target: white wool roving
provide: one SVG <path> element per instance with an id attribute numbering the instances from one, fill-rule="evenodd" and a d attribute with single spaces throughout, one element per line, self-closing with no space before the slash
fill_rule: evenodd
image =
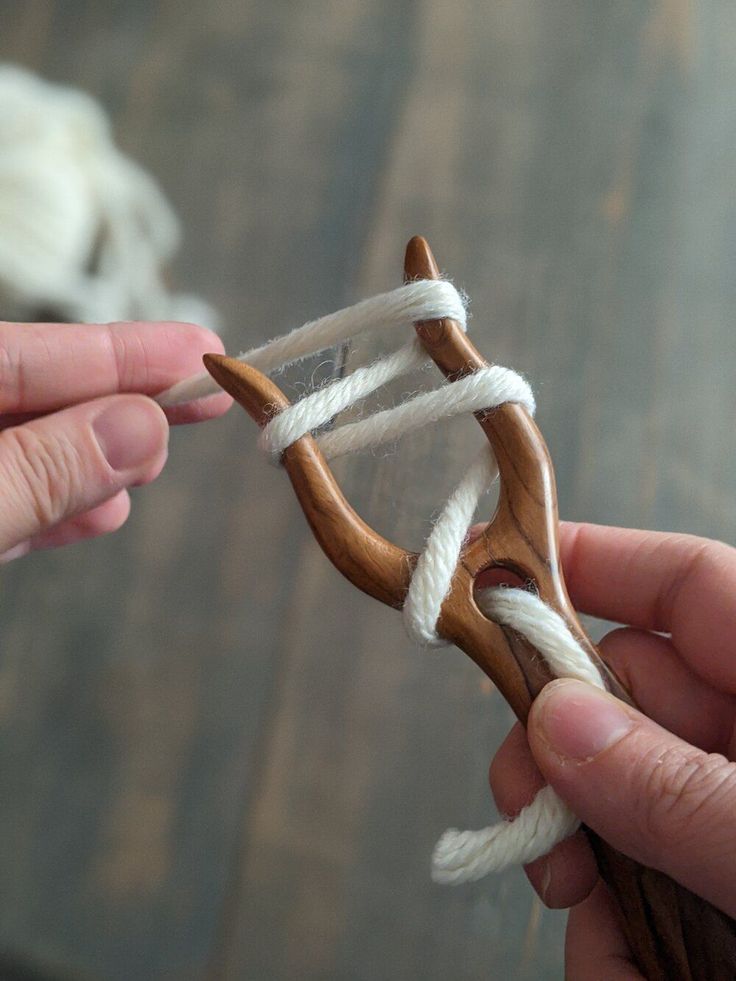
<path id="1" fill-rule="evenodd" d="M 461 379 L 411 397 L 403 403 L 325 432 L 318 431 L 347 407 L 358 402 L 388 382 L 423 366 L 429 359 L 415 336 L 394 352 L 308 394 L 273 417 L 262 430 L 260 445 L 277 463 L 286 448 L 307 433 L 313 433 L 326 458 L 396 440 L 419 427 L 462 412 L 489 411 L 507 401 L 522 404 L 533 414 L 535 406 L 532 390 L 519 374 L 499 366 L 487 366 Z M 269 372 L 362 333 L 384 327 L 405 330 L 418 321 L 451 317 L 465 330 L 466 316 L 462 299 L 450 282 L 421 279 L 309 323 L 239 357 L 262 371 Z M 528 863 L 543 855 L 577 829 L 580 822 L 550 787 L 544 787 L 516 818 L 478 831 L 448 830 L 439 841 L 433 854 L 432 873 L 436 882 L 453 884 L 474 880 L 513 864 Z M 448 500 L 419 556 L 403 606 L 404 623 L 410 635 L 423 645 L 436 647 L 448 644 L 437 632 L 437 624 L 478 502 L 499 474 L 490 446 L 485 444 Z M 495 588 L 480 591 L 475 599 L 485 616 L 524 635 L 546 660 L 556 677 L 572 677 L 603 688 L 601 675 L 560 615 L 529 590 Z M 183 380 L 156 398 L 167 407 L 212 394 L 218 388 L 206 373 Z"/>
<path id="2" fill-rule="evenodd" d="M 24 320 L 43 309 L 70 321 L 100 322 L 129 319 L 186 320 L 215 326 L 215 311 L 197 298 L 169 292 L 163 281 L 163 269 L 179 246 L 179 221 L 152 177 L 115 147 L 106 113 L 92 98 L 82 92 L 45 81 L 17 66 L 2 64 L 0 72 L 0 318 Z"/>

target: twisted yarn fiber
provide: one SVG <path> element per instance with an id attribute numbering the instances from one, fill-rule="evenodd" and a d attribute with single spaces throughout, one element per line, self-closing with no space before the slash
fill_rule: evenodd
<path id="1" fill-rule="evenodd" d="M 466 328 L 466 311 L 457 290 L 448 281 L 416 281 L 303 326 L 239 357 L 261 370 L 271 371 L 370 330 L 388 326 L 404 330 L 415 322 L 450 317 Z M 457 381 L 417 395 L 399 405 L 315 436 L 323 452 L 329 459 L 361 448 L 378 446 L 445 417 L 516 402 L 534 412 L 534 397 L 528 384 L 517 372 L 491 365 Z M 534 861 L 576 830 L 580 822 L 550 787 L 544 787 L 513 821 L 504 821 L 480 831 L 447 831 L 438 842 L 433 857 L 433 878 L 440 883 L 456 883 L 476 879 L 510 865 Z M 424 646 L 446 645 L 435 629 L 467 532 L 480 498 L 497 478 L 497 466 L 489 446 L 485 445 L 448 499 L 420 555 L 402 609 L 408 633 Z M 338 414 L 391 380 L 423 366 L 429 360 L 415 336 L 395 352 L 310 393 L 275 416 L 261 431 L 261 446 L 275 461 L 294 441 L 326 424 Z M 574 677 L 603 688 L 601 676 L 559 615 L 533 593 L 520 589 L 495 588 L 481 591 L 476 599 L 484 615 L 523 634 L 545 658 L 556 676 Z M 172 405 L 219 391 L 206 373 L 180 383 L 157 398 L 162 405 Z"/>

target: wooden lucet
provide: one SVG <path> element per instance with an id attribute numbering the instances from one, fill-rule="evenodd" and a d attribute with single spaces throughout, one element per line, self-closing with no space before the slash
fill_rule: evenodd
<path id="1" fill-rule="evenodd" d="M 470 656 L 497 686 L 523 723 L 533 700 L 552 676 L 540 654 L 520 635 L 487 619 L 476 606 L 473 589 L 478 574 L 490 568 L 504 568 L 533 584 L 541 598 L 559 613 L 601 671 L 611 692 L 633 705 L 632 699 L 601 659 L 583 630 L 567 595 L 559 563 L 557 507 L 554 474 L 545 443 L 529 413 L 520 405 L 506 404 L 489 412 L 475 414 L 497 457 L 500 475 L 500 493 L 497 511 L 481 536 L 464 548 L 438 623 L 438 632 Z M 618 904 L 622 925 L 640 971 L 652 981 L 723 981 L 736 977 L 736 925 L 726 915 L 656 870 L 645 868 L 612 848 L 589 829 L 585 829 L 604 879 Z M 384 539 L 363 522 L 343 496 L 313 438 L 307 434 L 285 451 L 282 460 L 313 532 L 328 557 L 347 578 L 366 593 L 397 609 L 402 606 L 417 557 Z M 261 426 L 289 403 L 281 391 L 267 378 L 248 365 L 220 355 L 206 355 L 205 364 L 212 375 Z M 455 321 L 445 319 L 417 324 L 415 329 L 430 357 L 451 382 L 487 364 Z M 405 280 L 439 278 L 437 266 L 425 240 L 416 236 L 408 245 L 405 262 Z"/>

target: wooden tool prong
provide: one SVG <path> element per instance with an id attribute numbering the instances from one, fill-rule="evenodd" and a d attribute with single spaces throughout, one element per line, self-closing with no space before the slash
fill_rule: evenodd
<path id="1" fill-rule="evenodd" d="M 363 591 L 391 607 L 400 608 L 403 604 L 417 556 L 393 544 L 368 526 L 347 501 L 335 479 L 315 439 L 308 433 L 286 449 L 281 459 L 314 536 L 329 559 L 346 578 Z M 220 354 L 205 354 L 204 365 L 212 376 L 249 414 L 262 427 L 278 412 L 290 406 L 289 400 L 273 381 L 246 363 Z"/>

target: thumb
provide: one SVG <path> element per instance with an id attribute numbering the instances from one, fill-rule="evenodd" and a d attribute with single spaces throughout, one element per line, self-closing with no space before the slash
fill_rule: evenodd
<path id="1" fill-rule="evenodd" d="M 0 554 L 50 529 L 63 520 L 95 507 L 128 486 L 147 482 L 158 474 L 166 460 L 168 427 L 163 411 L 150 399 L 137 395 L 117 395 L 78 405 L 0 432 Z"/>
<path id="2" fill-rule="evenodd" d="M 528 721 L 529 744 L 543 775 L 581 820 L 613 846 L 646 866 L 657 868 L 734 917 L 736 911 L 736 765 L 722 756 L 701 752 L 610 695 L 577 681 L 559 680 L 547 686 L 534 703 Z"/>

